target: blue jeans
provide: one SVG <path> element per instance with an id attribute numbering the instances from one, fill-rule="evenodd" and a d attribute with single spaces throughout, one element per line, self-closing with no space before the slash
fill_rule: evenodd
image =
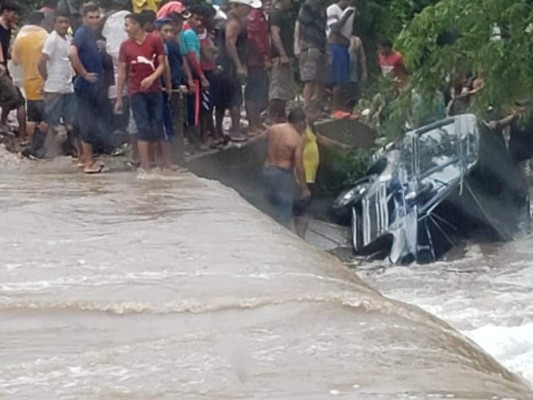
<path id="1" fill-rule="evenodd" d="M 162 93 L 156 92 L 144 93 L 146 92 L 140 92 L 130 95 L 130 107 L 137 127 L 138 135 L 138 140 L 152 142 L 162 140 L 164 131 L 163 122 L 163 100 Z"/>
<path id="2" fill-rule="evenodd" d="M 294 176 L 292 169 L 287 169 L 275 166 L 265 166 L 262 173 L 265 185 L 267 202 L 268 201 L 271 208 L 271 214 L 277 221 L 285 225 L 289 224 L 293 216 L 294 196 L 295 183 Z"/>

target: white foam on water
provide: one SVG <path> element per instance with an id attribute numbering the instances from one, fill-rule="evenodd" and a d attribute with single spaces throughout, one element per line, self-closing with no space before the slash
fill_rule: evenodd
<path id="1" fill-rule="evenodd" d="M 473 245 L 466 247 L 462 258 L 451 261 L 440 261 L 431 265 L 388 266 L 378 263 L 367 264 L 356 269 L 358 275 L 385 295 L 418 306 L 444 320 L 477 344 L 486 352 L 511 371 L 521 376 L 533 387 L 533 263 L 530 256 L 533 238 L 528 237 L 505 244 Z"/>
<path id="2" fill-rule="evenodd" d="M 533 385 L 533 323 L 529 323 L 521 326 L 502 326 L 488 325 L 472 331 L 462 332 L 504 365 L 511 370 L 519 373 L 529 382 Z"/>
<path id="3" fill-rule="evenodd" d="M 7 167 L 15 167 L 29 163 L 28 160 L 19 155 L 9 152 L 2 143 L 0 146 L 0 166 L 4 168 Z"/>

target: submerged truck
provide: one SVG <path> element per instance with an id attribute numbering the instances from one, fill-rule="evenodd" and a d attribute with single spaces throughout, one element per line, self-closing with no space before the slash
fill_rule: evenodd
<path id="1" fill-rule="evenodd" d="M 435 261 L 456 244 L 460 238 L 478 231 L 493 240 L 511 240 L 517 232 L 529 229 L 530 217 L 528 185 L 522 167 L 512 159 L 502 134 L 491 131 L 471 113 L 448 118 L 408 132 L 399 139 L 376 153 L 365 177 L 355 183 L 352 188 L 342 193 L 334 202 L 332 210 L 336 218 L 351 225 L 354 253 L 381 258 L 388 258 L 392 263 L 403 264 L 414 262 L 423 263 Z"/>

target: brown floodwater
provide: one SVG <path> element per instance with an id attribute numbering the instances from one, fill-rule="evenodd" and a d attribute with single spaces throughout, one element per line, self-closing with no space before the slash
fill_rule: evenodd
<path id="1" fill-rule="evenodd" d="M 0 398 L 13 399 L 407 399 L 532 399 L 533 395 L 524 380 L 504 368 L 448 324 L 415 307 L 383 297 L 333 257 L 300 240 L 240 198 L 232 189 L 187 173 L 178 175 L 112 173 L 83 177 L 66 159 L 34 163 L 20 162 L 0 152 Z M 420 284 L 402 280 L 402 270 L 394 270 L 388 282 L 398 281 L 398 290 L 420 290 Z M 370 269 L 364 278 L 377 281 L 382 274 Z"/>

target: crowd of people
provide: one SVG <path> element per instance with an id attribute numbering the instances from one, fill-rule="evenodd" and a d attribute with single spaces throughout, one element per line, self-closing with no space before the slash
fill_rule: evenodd
<path id="1" fill-rule="evenodd" d="M 361 39 L 354 35 L 355 5 L 352 0 L 340 0 L 332 5 L 324 0 L 306 0 L 298 11 L 295 27 L 292 16 L 293 0 L 264 0 L 229 0 L 222 4 L 213 4 L 198 0 L 171 1 L 143 0 L 100 0 L 98 4 L 64 0 L 45 0 L 41 9 L 22 14 L 22 7 L 14 0 L 1 0 L 0 5 L 0 83 L 1 129 L 5 132 L 8 113 L 15 110 L 25 155 L 40 157 L 51 154 L 54 128 L 61 124 L 72 138 L 79 163 L 85 173 L 99 173 L 104 165 L 95 159 L 94 153 L 116 154 L 121 152 L 120 144 L 125 137 L 131 142 L 135 162 L 147 171 L 154 162 L 162 168 L 176 169 L 183 158 L 183 136 L 192 149 L 224 146 L 229 142 L 243 142 L 260 133 L 273 124 L 286 122 L 288 105 L 297 99 L 296 67 L 303 85 L 303 101 L 306 105 L 314 98 L 322 102 L 321 111 L 325 112 L 324 99 L 331 93 L 331 111 L 350 113 L 357 98 L 358 83 L 367 79 L 366 59 Z M 11 78 L 13 66 L 22 73 L 21 85 L 15 84 Z M 240 124 L 243 109 L 248 123 Z M 227 114 L 232 123 L 229 127 L 223 121 Z"/>
<path id="2" fill-rule="evenodd" d="M 294 218 L 297 232 L 303 235 L 307 224 L 306 215 L 320 160 L 318 144 L 339 147 L 344 146 L 319 134 L 313 123 L 322 115 L 349 116 L 358 100 L 361 83 L 368 79 L 367 61 L 362 40 L 356 34 L 356 0 L 304 0 L 296 11 L 292 0 L 99 0 L 98 4 L 75 0 L 43 0 L 42 8 L 27 13 L 16 0 L 0 0 L 0 133 L 9 131 L 8 116 L 12 111 L 18 122 L 18 135 L 26 156 L 37 157 L 54 156 L 54 129 L 60 125 L 65 128 L 80 168 L 87 174 L 102 172 L 104 165 L 93 155 L 104 153 L 115 155 L 123 151 L 125 141 L 131 145 L 133 164 L 150 171 L 154 164 L 162 169 L 177 170 L 186 151 L 224 147 L 230 142 L 242 142 L 268 136 L 268 152 L 264 171 L 265 185 L 275 218 L 286 224 Z M 468 111 L 484 84 L 481 78 L 470 73 L 451 86 L 450 95 L 438 90 L 431 97 L 412 92 L 412 111 L 406 119 L 409 127 L 417 127 L 444 117 Z M 378 39 L 376 62 L 389 83 L 386 89 L 374 97 L 366 121 L 377 128 L 386 117 L 388 105 L 407 87 L 408 73 L 401 53 L 394 50 L 391 40 Z M 486 125 L 490 129 L 508 126 L 518 119 L 516 113 Z M 12 76 L 17 70 L 21 77 L 17 83 Z M 244 110 L 248 124 L 240 124 Z M 300 98 L 297 80 L 303 84 Z M 293 193 L 296 182 L 300 194 Z"/>
<path id="3" fill-rule="evenodd" d="M 268 198 L 273 207 L 273 217 L 287 224 L 296 212 L 298 233 L 304 235 L 307 224 L 306 212 L 319 164 L 318 144 L 343 146 L 317 133 L 313 124 L 320 115 L 338 112 L 348 116 L 357 100 L 359 84 L 368 78 L 366 58 L 361 39 L 354 34 L 355 0 L 340 0 L 332 4 L 326 0 L 305 0 L 293 18 L 293 0 L 231 0 L 209 3 L 199 0 L 168 1 L 148 0 L 101 0 L 97 3 L 69 0 L 45 0 L 40 9 L 24 13 L 17 0 L 0 0 L 0 82 L 1 132 L 8 132 L 7 119 L 10 111 L 17 115 L 19 137 L 24 148 L 22 154 L 32 157 L 54 156 L 55 127 L 61 125 L 65 128 L 80 168 L 87 174 L 100 173 L 105 166 L 94 154 L 121 154 L 124 141 L 130 142 L 134 163 L 147 172 L 154 164 L 163 169 L 176 170 L 183 161 L 185 142 L 188 151 L 226 146 L 229 142 L 243 142 L 255 137 L 268 137 L 268 152 L 264 174 Z M 399 59 L 384 53 L 380 63 L 387 72 L 397 73 Z M 298 107 L 298 76 L 303 85 L 303 109 Z M 292 171 L 296 171 L 301 194 L 294 196 Z M 18 71 L 21 78 L 18 82 L 11 77 Z M 240 124 L 243 110 L 248 123 Z M 231 125 L 224 124 L 227 115 Z"/>

